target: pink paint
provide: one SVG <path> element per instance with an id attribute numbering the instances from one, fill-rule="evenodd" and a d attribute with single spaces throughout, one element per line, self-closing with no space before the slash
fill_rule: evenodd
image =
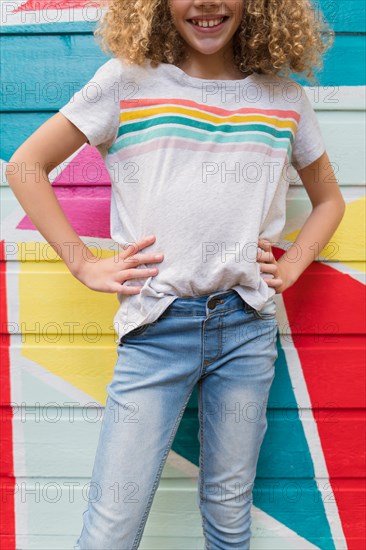
<path id="1" fill-rule="evenodd" d="M 99 153 L 96 149 L 86 145 L 81 150 L 53 182 L 54 191 L 71 225 L 79 236 L 84 236 L 102 238 L 110 238 L 110 212 L 111 184 L 108 172 Z M 17 226 L 17 229 L 26 230 L 38 230 L 26 215 Z"/>
<path id="2" fill-rule="evenodd" d="M 28 0 L 15 9 L 14 8 L 13 13 L 21 11 L 39 11 L 43 9 L 50 9 L 50 2 L 47 0 Z M 91 3 L 87 0 L 57 0 L 57 9 L 65 10 L 76 9 L 81 9 Z M 108 0 L 99 0 L 92 4 L 96 7 L 98 5 L 102 7 L 104 6 L 108 7 Z"/>
<path id="3" fill-rule="evenodd" d="M 56 178 L 53 183 L 53 186 L 99 186 L 106 186 L 110 187 L 111 183 L 110 177 L 108 171 L 98 150 L 97 149 L 86 144 L 80 151 Z"/>

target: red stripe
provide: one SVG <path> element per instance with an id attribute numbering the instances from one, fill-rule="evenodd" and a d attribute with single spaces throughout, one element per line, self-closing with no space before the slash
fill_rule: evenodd
<path id="1" fill-rule="evenodd" d="M 165 105 L 182 106 L 197 109 L 203 112 L 211 113 L 224 116 L 232 116 L 238 114 L 262 114 L 266 116 L 275 116 L 278 118 L 293 118 L 298 122 L 300 118 L 300 114 L 298 112 L 290 110 L 275 110 L 252 108 L 242 108 L 233 110 L 229 110 L 218 107 L 200 104 L 194 101 L 177 98 L 157 98 L 140 98 L 142 99 L 128 100 L 120 100 L 120 109 L 134 109 L 138 110 L 145 108 L 161 105 Z"/>
<path id="2" fill-rule="evenodd" d="M 0 547 L 9 550 L 15 549 L 15 506 L 14 497 L 15 485 L 13 451 L 12 410 L 10 406 L 11 399 L 10 378 L 10 358 L 9 349 L 10 339 L 8 331 L 7 306 L 6 277 L 6 265 L 5 258 L 4 241 L 0 241 L 0 259 L 2 268 L 0 271 L 0 319 L 1 335 L 0 358 L 0 397 L 1 415 L 0 424 L 1 428 L 0 435 L 0 454 L 1 458 L 0 469 L 1 506 L 0 523 Z"/>
<path id="3" fill-rule="evenodd" d="M 365 370 L 365 343 L 364 339 L 366 314 L 365 309 L 365 286 L 353 278 L 319 262 L 313 262 L 297 282 L 283 293 L 283 297 L 294 343 L 300 359 L 312 406 L 330 479 L 331 489 L 325 491 L 326 498 L 336 502 L 349 550 L 358 550 L 362 547 L 366 547 L 364 522 L 365 498 L 365 458 L 364 423 L 366 401 L 365 396 L 366 381 Z"/>

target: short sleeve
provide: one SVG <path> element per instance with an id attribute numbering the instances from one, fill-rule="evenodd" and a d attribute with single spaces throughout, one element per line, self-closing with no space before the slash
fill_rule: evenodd
<path id="1" fill-rule="evenodd" d="M 297 171 L 304 168 L 319 158 L 325 151 L 326 147 L 317 117 L 304 88 L 299 84 L 301 92 L 300 118 L 293 146 L 292 155 L 292 164 Z"/>
<path id="2" fill-rule="evenodd" d="M 99 68 L 88 82 L 70 98 L 69 102 L 58 110 L 84 133 L 87 138 L 90 145 L 98 148 L 102 153 L 108 149 L 113 143 L 116 138 L 119 126 L 119 95 L 118 93 L 121 76 L 121 66 L 117 58 L 111 58 Z"/>

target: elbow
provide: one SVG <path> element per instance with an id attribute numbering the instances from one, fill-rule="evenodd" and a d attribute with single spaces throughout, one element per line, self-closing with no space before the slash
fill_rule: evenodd
<path id="1" fill-rule="evenodd" d="M 337 212 L 338 220 L 339 225 L 343 219 L 346 212 L 346 203 L 343 198 L 344 197 L 341 197 L 334 203 L 332 208 L 334 212 Z"/>
<path id="2" fill-rule="evenodd" d="M 314 204 L 312 204 L 312 210 L 316 210 L 326 208 L 330 212 L 336 217 L 338 217 L 340 223 L 343 218 L 346 212 L 346 203 L 342 196 L 335 199 L 327 200 Z"/>

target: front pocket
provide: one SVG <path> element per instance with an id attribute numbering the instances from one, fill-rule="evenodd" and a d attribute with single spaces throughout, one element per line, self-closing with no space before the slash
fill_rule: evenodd
<path id="1" fill-rule="evenodd" d="M 122 336 L 120 340 L 120 344 L 123 344 L 124 340 L 128 338 L 133 338 L 141 335 L 145 333 L 152 323 L 148 323 L 139 326 L 136 328 L 130 331 L 123 336 Z"/>
<path id="2" fill-rule="evenodd" d="M 276 302 L 273 300 L 271 300 L 267 303 L 266 303 L 260 311 L 257 310 L 248 304 L 246 302 L 246 311 L 253 314 L 257 319 L 265 320 L 269 320 L 276 319 Z"/>

